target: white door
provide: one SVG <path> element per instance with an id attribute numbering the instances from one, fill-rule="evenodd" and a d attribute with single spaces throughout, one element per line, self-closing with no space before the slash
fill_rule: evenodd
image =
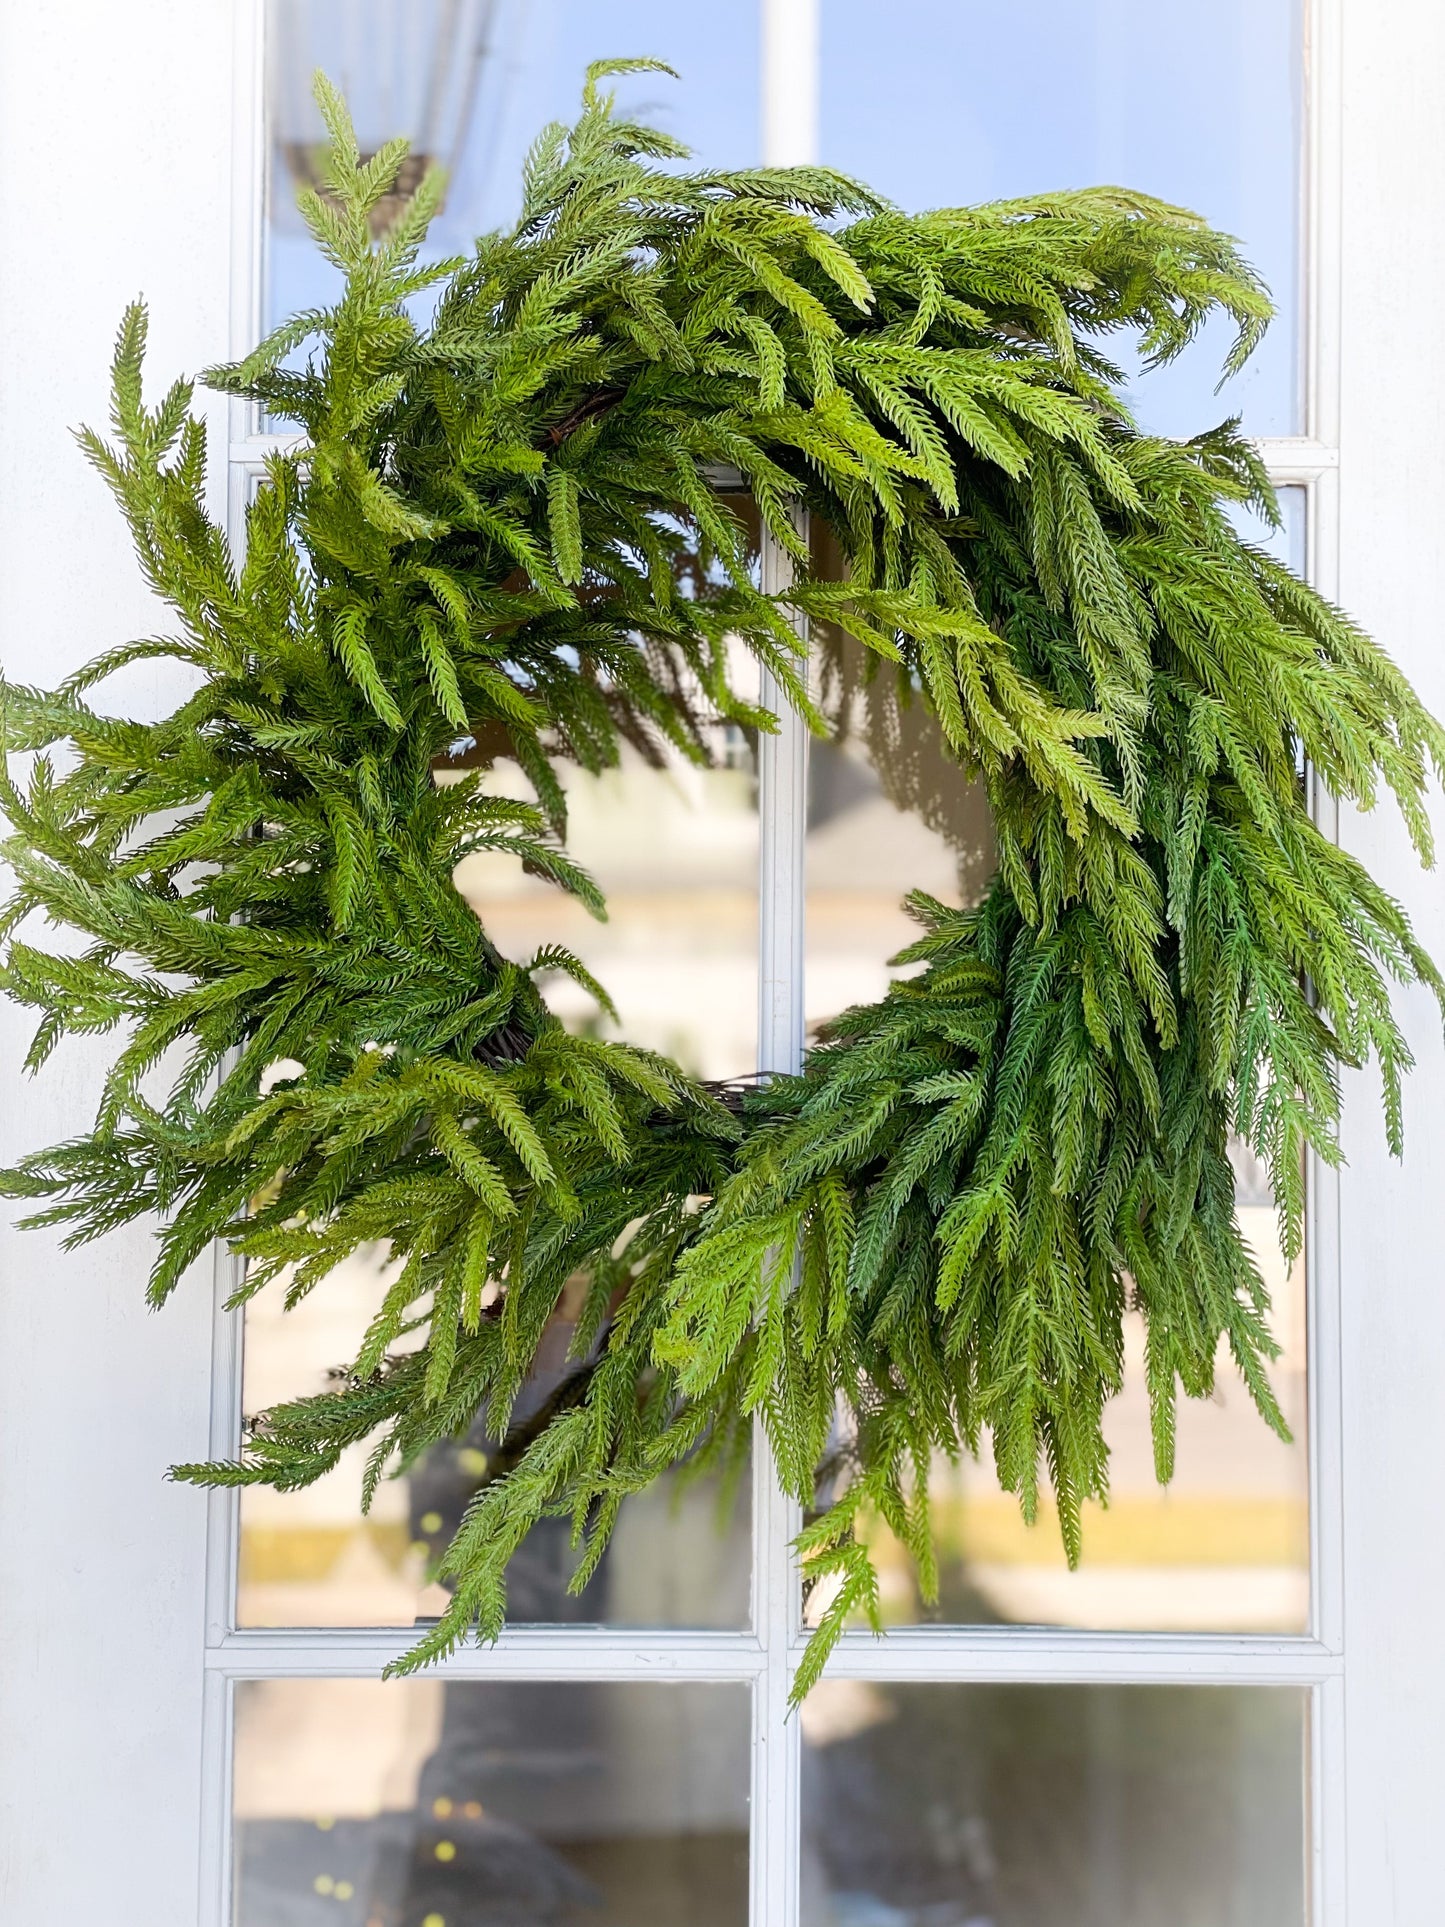
<path id="1" fill-rule="evenodd" d="M 242 1410 L 316 1382 L 373 1282 L 362 1268 L 299 1316 L 221 1313 L 228 1267 L 192 1280 L 162 1315 L 143 1310 L 144 1232 L 63 1254 L 46 1234 L 5 1232 L 0 1308 L 0 1918 L 10 1927 L 453 1927 L 576 1920 L 818 1927 L 1425 1927 L 1444 1918 L 1436 1836 L 1445 1776 L 1445 1679 L 1436 1624 L 1445 1575 L 1434 1471 L 1445 1448 L 1445 1314 L 1434 1286 L 1433 1161 L 1445 1140 L 1445 1064 L 1429 1000 L 1408 996 L 1407 1162 L 1387 1159 L 1372 1078 L 1347 1080 L 1344 1176 L 1312 1175 L 1308 1258 L 1290 1275 L 1270 1246 L 1268 1199 L 1244 1168 L 1240 1204 L 1274 1279 L 1293 1449 L 1271 1440 L 1230 1391 L 1187 1417 L 1174 1489 L 1154 1491 L 1130 1394 L 1111 1417 L 1116 1503 L 1087 1527 L 1083 1568 L 1069 1576 L 1043 1526 L 1030 1538 L 983 1474 L 965 1469 L 944 1493 L 944 1595 L 928 1624 L 902 1565 L 883 1557 L 890 1636 L 848 1635 L 800 1718 L 785 1711 L 806 1624 L 787 1550 L 795 1523 L 760 1461 L 721 1529 L 707 1498 L 633 1502 L 602 1574 L 570 1602 L 560 1548 L 539 1538 L 520 1572 L 511 1631 L 423 1679 L 383 1686 L 378 1675 L 434 1604 L 423 1570 L 482 1442 L 425 1466 L 360 1526 L 348 1467 L 306 1495 L 232 1503 L 164 1483 L 168 1464 L 234 1451 Z M 522 149 L 544 119 L 569 112 L 586 58 L 658 52 L 685 76 L 634 93 L 717 162 L 825 160 L 917 205 L 1114 178 L 1194 205 L 1242 237 L 1279 298 L 1280 321 L 1252 371 L 1214 399 L 1215 342 L 1136 392 L 1146 419 L 1183 433 L 1239 408 L 1285 492 L 1288 555 L 1375 632 L 1439 713 L 1445 704 L 1436 614 L 1445 586 L 1445 386 L 1435 340 L 1445 289 L 1445 15 L 1422 0 L 1035 0 L 737 0 L 691 9 L 649 0 L 455 0 L 455 4 L 224 0 L 16 0 L 0 13 L 0 644 L 7 675 L 49 685 L 104 647 L 157 626 L 115 517 L 66 430 L 104 417 L 108 345 L 124 302 L 146 293 L 156 381 L 247 347 L 264 321 L 311 299 L 314 272 L 285 211 L 307 66 L 319 57 L 375 115 L 415 113 L 456 173 L 442 242 L 505 218 Z M 712 774 L 631 769 L 576 793 L 572 818 L 614 906 L 599 966 L 630 1027 L 714 1075 L 791 1062 L 807 1025 L 878 987 L 900 882 L 963 888 L 982 859 L 965 803 L 930 832 L 883 794 L 862 729 L 812 760 L 791 728 L 761 753 L 724 740 Z M 4 1159 L 85 1128 L 101 1051 L 74 1048 L 22 1086 L 23 1020 L 0 1006 Z M 1337 825 L 1445 958 L 1445 903 L 1386 811 Z M 264 423 L 210 402 L 213 501 L 235 519 L 270 441 Z M 540 890 L 479 870 L 471 887 L 517 943 L 580 939 Z M 140 711 L 171 700 L 161 672 L 124 690 Z"/>

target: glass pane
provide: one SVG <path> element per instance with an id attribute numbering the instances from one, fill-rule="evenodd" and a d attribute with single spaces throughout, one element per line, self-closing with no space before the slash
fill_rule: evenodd
<path id="1" fill-rule="evenodd" d="M 1213 391 L 1231 331 L 1212 325 L 1176 366 L 1143 379 L 1134 398 L 1143 420 L 1160 433 L 1191 434 L 1237 411 L 1254 435 L 1288 435 L 1301 430 L 1299 218 L 1304 47 L 1299 0 L 1219 0 L 1207 7 L 1160 6 L 1151 0 L 1040 0 L 1028 7 L 991 5 L 985 0 L 896 0 L 883 31 L 873 0 L 822 0 L 821 148 L 824 161 L 868 181 L 908 209 L 924 209 L 1097 184 L 1123 184 L 1194 209 L 1237 238 L 1271 289 L 1279 313 L 1267 340 L 1245 371 L 1217 397 Z"/>
<path id="2" fill-rule="evenodd" d="M 645 74 L 611 82 L 626 107 L 690 145 L 701 165 L 749 165 L 758 159 L 758 10 L 755 0 L 732 0 L 723 32 L 715 9 L 690 11 L 663 0 L 271 0 L 268 9 L 268 173 L 266 326 L 332 297 L 335 275 L 317 253 L 293 205 L 297 186 L 306 182 L 322 127 L 309 92 L 312 73 L 320 66 L 347 94 L 364 151 L 399 133 L 412 141 L 415 154 L 443 161 L 450 173 L 448 200 L 428 239 L 428 259 L 466 251 L 476 234 L 510 223 L 519 207 L 522 164 L 528 148 L 547 121 L 576 119 L 586 63 L 599 58 L 648 56 L 667 60 L 681 78 Z"/>
<path id="3" fill-rule="evenodd" d="M 611 920 L 599 924 L 550 884 L 524 876 L 512 859 L 477 853 L 463 860 L 456 879 L 504 954 L 520 962 L 550 941 L 570 946 L 609 988 L 630 1041 L 667 1051 L 699 1077 L 736 1077 L 755 1063 L 758 835 L 753 757 L 745 738 L 729 726 L 716 728 L 711 769 L 670 761 L 656 770 L 628 749 L 621 768 L 599 776 L 569 775 L 569 850 L 593 875 L 607 896 Z M 351 1448 L 338 1468 L 306 1491 L 282 1494 L 256 1486 L 242 1491 L 238 1623 L 244 1625 L 407 1624 L 442 1611 L 446 1596 L 425 1581 L 428 1561 L 450 1538 L 495 1449 L 482 1415 L 468 1437 L 432 1452 L 407 1478 L 385 1483 L 367 1520 L 359 1512 L 366 1445 Z M 704 1479 L 678 1497 L 667 1484 L 627 1500 L 610 1549 L 582 1596 L 566 1593 L 573 1560 L 566 1520 L 543 1521 L 513 1564 L 509 1593 L 512 1620 L 667 1626 L 740 1626 L 746 1622 L 749 1596 L 749 1497 L 745 1478 L 729 1496 Z M 324 1387 L 330 1372 L 353 1355 L 391 1275 L 384 1247 L 342 1264 L 293 1311 L 283 1312 L 284 1278 L 269 1286 L 246 1310 L 243 1405 L 247 1412 Z M 518 1424 L 554 1389 L 564 1368 L 570 1309 L 564 1297 L 545 1349 L 555 1365 L 539 1374 L 517 1415 Z M 555 978 L 546 987 L 563 1019 L 606 1035 L 615 1029 L 568 978 Z M 489 780 L 496 790 L 526 793 L 514 764 L 502 762 Z"/>
<path id="4" fill-rule="evenodd" d="M 546 981 L 549 1003 L 569 1024 L 670 1054 L 694 1077 L 727 1078 L 751 1072 L 756 1060 L 758 831 L 756 770 L 752 748 L 736 725 L 714 725 L 710 733 L 711 768 L 698 768 L 671 751 L 662 769 L 649 767 L 630 745 L 623 744 L 621 766 L 598 775 L 558 769 L 568 800 L 567 851 L 596 881 L 607 899 L 608 919 L 602 923 L 549 882 L 528 875 L 508 856 L 478 852 L 463 859 L 456 880 L 504 954 L 521 962 L 548 942 L 567 946 L 596 974 L 616 1004 L 621 1022 L 615 1025 L 580 986 L 559 974 Z M 535 794 L 514 763 L 501 763 L 485 787 L 532 801 Z M 756 700 L 756 666 L 739 658 L 731 669 L 734 686 Z"/>
<path id="5" fill-rule="evenodd" d="M 1241 538 L 1266 550 L 1300 576 L 1307 574 L 1308 489 L 1300 485 L 1287 485 L 1276 490 L 1282 526 L 1274 530 L 1253 510 L 1237 509 L 1231 518 Z"/>
<path id="6" fill-rule="evenodd" d="M 1265 1176 L 1242 1146 L 1236 1155 L 1241 1223 L 1272 1294 L 1274 1330 L 1284 1349 L 1272 1379 L 1295 1440 L 1285 1445 L 1263 1425 L 1225 1348 L 1212 1401 L 1179 1400 L 1177 1475 L 1167 1490 L 1155 1482 L 1140 1318 L 1127 1317 L 1125 1384 L 1104 1417 L 1111 1456 L 1111 1504 L 1085 1508 L 1082 1565 L 1071 1573 L 1047 1502 L 1034 1530 L 1023 1525 L 1016 1498 L 999 1487 L 990 1459 L 936 1462 L 930 1478 L 940 1565 L 940 1598 L 933 1606 L 922 1602 L 910 1562 L 881 1523 L 872 1528 L 885 1617 L 891 1624 L 1032 1623 L 1095 1629 L 1302 1633 L 1309 1627 L 1309 1556 L 1305 1279 L 1303 1262 L 1285 1265 Z M 903 890 L 917 886 L 948 902 L 977 902 L 993 870 L 987 799 L 943 753 L 923 704 L 898 702 L 886 675 L 867 682 L 858 646 L 830 635 L 819 640 L 819 696 L 838 736 L 811 749 L 807 877 L 806 1012 L 811 1035 L 850 1004 L 881 996 L 891 976 L 885 960 L 917 932 L 899 905 Z M 1253 520 L 1242 531 L 1303 569 L 1306 490 L 1280 490 L 1285 527 L 1275 534 Z M 814 1621 L 827 1603 L 820 1591 L 808 1603 Z"/>
<path id="7" fill-rule="evenodd" d="M 745 1687 L 726 1685 L 317 1680 L 273 1680 L 238 1684 L 235 1713 L 235 1927 L 594 1927 L 745 1927 L 748 1910 L 749 1694 Z"/>
<path id="8" fill-rule="evenodd" d="M 1107 1686 L 881 1685 L 825 1680 L 803 1706 L 803 1927 L 1184 1927 L 1302 1927 L 1304 1914 L 1307 1695 L 1294 1689 Z"/>
<path id="9" fill-rule="evenodd" d="M 268 13 L 268 319 L 328 299 L 327 274 L 293 207 L 294 189 L 310 177 L 321 127 L 308 88 L 318 65 L 347 91 L 363 149 L 400 130 L 420 154 L 447 162 L 453 186 L 431 239 L 439 256 L 515 214 L 524 152 L 547 118 L 576 116 L 585 63 L 601 56 L 645 53 L 667 58 L 685 78 L 639 75 L 615 83 L 627 103 L 692 142 L 705 162 L 749 162 L 756 154 L 756 8 L 743 5 L 729 35 L 653 0 L 448 0 L 272 0 Z M 616 1027 L 568 977 L 551 977 L 545 989 L 564 1022 L 666 1051 L 699 1076 L 724 1078 L 752 1072 L 756 1059 L 757 823 L 754 757 L 740 731 L 713 731 L 713 767 L 702 771 L 666 753 L 655 768 L 627 747 L 620 768 L 598 777 L 562 773 L 570 804 L 568 847 L 607 894 L 611 921 L 599 925 L 562 893 L 498 857 L 471 856 L 456 878 L 504 953 L 520 961 L 548 942 L 571 948 L 601 978 L 622 1015 Z M 309 1491 L 283 1495 L 252 1487 L 241 1498 L 240 1625 L 408 1624 L 441 1611 L 446 1597 L 426 1580 L 428 1562 L 451 1535 L 495 1448 L 482 1416 L 472 1431 L 382 1490 L 367 1521 L 358 1514 L 364 1446 Z M 677 1503 L 667 1485 L 627 1502 L 610 1552 L 580 1598 L 565 1591 L 573 1560 L 566 1522 L 544 1522 L 512 1566 L 509 1603 L 514 1621 L 739 1627 L 749 1610 L 749 1509 L 746 1479 L 730 1498 L 704 1482 Z M 341 1267 L 294 1312 L 282 1315 L 283 1279 L 246 1311 L 244 1409 L 318 1390 L 353 1352 L 390 1275 L 381 1246 Z M 569 1307 L 563 1302 L 547 1345 L 556 1362 L 530 1388 L 532 1406 L 555 1388 L 565 1354 Z M 514 764 L 499 762 L 488 781 L 496 792 L 531 796 Z M 733 680 L 745 695 L 750 691 L 744 663 Z"/>
<path id="10" fill-rule="evenodd" d="M 237 1622 L 242 1627 L 407 1626 L 445 1611 L 448 1594 L 428 1577 L 429 1566 L 449 1541 L 496 1448 L 482 1418 L 463 1439 L 432 1450 L 405 1478 L 384 1482 L 367 1517 L 359 1509 L 366 1445 L 350 1448 L 336 1469 L 302 1492 L 278 1493 L 264 1487 L 246 1487 L 241 1495 Z M 568 1520 L 543 1520 L 530 1535 L 508 1569 L 508 1609 L 512 1623 L 586 1623 L 649 1627 L 740 1627 L 748 1622 L 750 1577 L 750 1485 L 744 1476 L 730 1492 L 706 1478 L 679 1491 L 670 1479 L 627 1500 L 599 1568 L 580 1595 L 567 1591 L 575 1560 Z M 268 1288 L 246 1310 L 244 1396 L 246 1411 L 325 1387 L 330 1371 L 353 1353 L 392 1273 L 382 1250 L 337 1268 L 295 1311 L 282 1312 L 283 1279 Z M 520 1424 L 557 1381 L 538 1378 L 516 1412 Z M 560 1363 L 568 1337 L 564 1307 L 547 1342 Z"/>
<path id="11" fill-rule="evenodd" d="M 1125 1388 L 1106 1408 L 1104 1430 L 1110 1449 L 1110 1502 L 1085 1506 L 1081 1565 L 1068 1569 L 1052 1507 L 1044 1498 L 1034 1528 L 1024 1525 L 1016 1496 L 1000 1489 L 990 1459 L 934 1462 L 931 1479 L 940 1586 L 936 1604 L 922 1602 L 910 1561 L 881 1523 L 870 1528 L 886 1621 L 895 1624 L 1035 1624 L 1101 1630 L 1304 1634 L 1309 1625 L 1309 1546 L 1304 1267 L 1286 1268 L 1278 1245 L 1272 1201 L 1252 1157 L 1236 1153 L 1241 1224 L 1274 1298 L 1273 1328 L 1284 1349 L 1271 1380 L 1295 1437 L 1286 1445 L 1264 1426 L 1227 1356 L 1221 1356 L 1213 1400 L 1179 1399 L 1176 1478 L 1164 1489 L 1154 1479 L 1141 1320 L 1125 1316 Z M 825 1601 L 809 1601 L 809 1617 L 816 1619 Z"/>

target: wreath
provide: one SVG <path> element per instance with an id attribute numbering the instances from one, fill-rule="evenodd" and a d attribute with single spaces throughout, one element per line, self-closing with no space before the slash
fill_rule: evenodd
<path id="1" fill-rule="evenodd" d="M 478 1418 L 501 1443 L 438 1566 L 453 1595 L 401 1671 L 501 1628 L 508 1560 L 539 1518 L 570 1516 L 585 1584 L 626 1497 L 675 1465 L 740 1464 L 760 1418 L 784 1487 L 806 1505 L 841 1437 L 847 1466 L 797 1541 L 805 1577 L 831 1594 L 795 1688 L 804 1693 L 844 1624 L 879 1610 L 864 1521 L 881 1515 L 934 1586 L 927 1492 L 934 1457 L 984 1446 L 1031 1519 L 1046 1475 L 1072 1562 L 1084 1501 L 1107 1494 L 1102 1408 L 1121 1385 L 1125 1309 L 1142 1313 L 1158 1478 L 1171 1475 L 1176 1394 L 1208 1395 L 1222 1341 L 1273 1429 L 1267 1294 L 1235 1220 L 1231 1132 L 1267 1164 L 1289 1255 L 1301 1247 L 1305 1154 L 1337 1162 L 1338 1068 L 1377 1058 L 1393 1149 L 1409 1052 L 1391 1013 L 1388 978 L 1445 988 L 1399 906 L 1311 818 L 1306 771 L 1366 809 L 1388 787 L 1427 863 L 1426 763 L 1445 767 L 1445 736 L 1376 645 L 1231 523 L 1238 504 L 1277 518 L 1269 480 L 1233 421 L 1184 443 L 1140 431 L 1100 344 L 1131 333 L 1149 366 L 1174 358 L 1217 309 L 1236 323 L 1235 370 L 1268 322 L 1267 294 L 1228 238 L 1146 196 L 1105 188 L 911 216 L 823 168 L 685 172 L 686 149 L 620 115 L 599 81 L 653 62 L 591 68 L 577 125 L 548 127 L 529 154 L 520 220 L 461 259 L 417 265 L 443 181 L 431 171 L 392 221 L 403 142 L 362 159 L 340 96 L 317 79 L 331 147 L 303 212 L 344 288 L 205 381 L 300 426 L 302 444 L 270 456 L 237 554 L 205 508 L 205 433 L 180 382 L 151 409 L 142 398 L 143 309 L 126 313 L 113 365 L 112 440 L 81 433 L 180 632 L 110 650 L 52 693 L 4 687 L 6 748 L 33 753 L 24 790 L 9 775 L 5 989 L 41 1013 L 30 1069 L 68 1033 L 123 1031 L 90 1133 L 26 1158 L 3 1182 L 76 1243 L 157 1213 L 156 1303 L 219 1238 L 246 1262 L 241 1300 L 284 1272 L 292 1305 L 361 1244 L 384 1239 L 399 1262 L 356 1355 L 327 1391 L 261 1413 L 237 1461 L 175 1468 L 202 1485 L 306 1486 L 370 1438 L 366 1492 Z M 987 789 L 999 868 L 978 908 L 913 896 L 915 972 L 829 1026 L 799 1075 L 709 1088 L 658 1054 L 564 1029 L 539 986 L 559 970 L 607 996 L 564 948 L 505 957 L 451 881 L 467 851 L 502 851 L 603 915 L 596 888 L 567 855 L 562 765 L 603 770 L 623 745 L 705 761 L 714 724 L 777 728 L 729 679 L 740 644 L 817 730 L 800 630 L 856 645 L 893 699 L 922 707 L 960 769 Z M 147 656 L 187 665 L 191 693 L 157 722 L 103 715 L 87 692 Z M 511 1417 L 568 1282 L 582 1303 L 562 1384 L 523 1428 Z M 437 782 L 463 754 L 521 765 L 535 802 L 489 795 L 483 767 Z M 791 586 L 765 594 L 755 568 L 758 526 L 792 558 Z M 35 912 L 86 940 L 51 953 L 14 933 Z M 800 530 L 804 513 L 842 563 L 826 569 Z M 758 519 L 740 517 L 722 475 L 741 477 Z"/>

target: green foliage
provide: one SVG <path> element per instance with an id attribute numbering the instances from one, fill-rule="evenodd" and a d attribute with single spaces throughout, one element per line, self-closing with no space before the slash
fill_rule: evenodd
<path id="1" fill-rule="evenodd" d="M 1290 1252 L 1300 1244 L 1305 1152 L 1334 1160 L 1338 1066 L 1379 1059 L 1393 1146 L 1408 1052 L 1389 1010 L 1388 979 L 1441 983 L 1398 906 L 1313 826 L 1302 769 L 1367 808 L 1388 787 L 1428 862 L 1424 788 L 1445 738 L 1374 644 L 1230 525 L 1234 504 L 1274 513 L 1268 482 L 1232 424 L 1181 444 L 1139 432 L 1099 343 L 1122 329 L 1163 362 L 1224 308 L 1247 355 L 1270 309 L 1232 245 L 1189 214 L 1112 188 L 908 217 L 824 169 L 686 173 L 671 142 L 619 118 L 594 69 L 576 127 L 547 129 L 530 155 L 521 221 L 458 262 L 417 266 L 438 176 L 379 240 L 369 215 L 394 186 L 399 145 L 361 164 L 343 105 L 323 82 L 330 171 L 304 212 L 345 283 L 335 307 L 299 317 L 209 383 L 295 421 L 305 448 L 272 458 L 236 557 L 203 506 L 205 438 L 183 383 L 150 410 L 142 399 L 143 311 L 127 313 L 115 354 L 111 440 L 83 433 L 179 634 L 110 652 L 56 692 L 4 688 L 6 748 L 30 754 L 28 783 L 4 780 L 14 876 L 4 988 L 40 1013 L 32 1069 L 70 1032 L 120 1033 L 92 1133 L 27 1158 L 4 1182 L 75 1242 L 159 1212 L 154 1301 L 218 1238 L 249 1261 L 243 1297 L 284 1272 L 293 1304 L 361 1245 L 385 1239 L 400 1264 L 335 1388 L 261 1414 L 239 1463 L 177 1468 L 199 1482 L 305 1486 L 370 1438 L 369 1486 L 485 1414 L 502 1445 L 441 1564 L 454 1600 L 408 1666 L 502 1624 L 507 1560 L 538 1517 L 570 1515 L 590 1573 L 625 1497 L 676 1464 L 739 1463 L 759 1414 L 788 1489 L 810 1503 L 818 1467 L 847 1439 L 843 1475 L 800 1543 L 809 1577 L 837 1583 L 799 1690 L 851 1612 L 877 1613 L 860 1513 L 881 1515 L 933 1582 L 927 1484 L 934 1455 L 990 1447 L 1030 1517 L 1046 1475 L 1074 1559 L 1082 1504 L 1108 1486 L 1100 1415 L 1121 1381 L 1124 1310 L 1143 1312 L 1159 1477 L 1171 1475 L 1176 1394 L 1207 1395 L 1222 1340 L 1272 1426 L 1266 1293 L 1238 1233 L 1226 1141 L 1235 1131 L 1269 1164 Z M 915 899 L 918 973 L 839 1021 L 805 1066 L 730 1107 L 651 1053 L 566 1033 L 537 984 L 562 969 L 604 998 L 577 960 L 552 946 L 523 966 L 502 957 L 451 882 L 468 850 L 502 851 L 604 914 L 594 886 L 567 856 L 560 764 L 604 769 L 626 743 L 705 760 L 711 721 L 775 728 L 729 684 L 729 649 L 740 641 L 814 723 L 796 638 L 798 617 L 843 630 L 934 717 L 953 757 L 988 788 L 1000 871 L 977 911 Z M 191 693 L 150 725 L 99 714 L 86 692 L 124 664 L 162 654 L 188 665 Z M 525 1426 L 508 1421 L 565 1287 L 586 1283 L 569 1377 Z M 435 771 L 463 738 L 522 766 L 536 803 L 489 797 L 477 772 L 440 785 Z M 797 572 L 783 596 L 757 587 L 756 541 L 720 481 L 735 472 Z M 56 955 L 17 933 L 34 912 L 84 940 Z M 847 565 L 829 577 L 796 531 L 801 507 Z"/>

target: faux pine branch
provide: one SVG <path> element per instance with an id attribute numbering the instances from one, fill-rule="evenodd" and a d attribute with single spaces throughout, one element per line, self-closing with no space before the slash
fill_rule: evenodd
<path id="1" fill-rule="evenodd" d="M 878 1610 L 860 1519 L 880 1514 L 934 1584 L 927 1487 L 936 1456 L 988 1448 L 1030 1518 L 1046 1479 L 1074 1561 L 1083 1502 L 1108 1490 L 1102 1409 L 1121 1384 L 1125 1308 L 1142 1313 L 1159 1478 L 1171 1476 L 1176 1394 L 1207 1395 L 1222 1340 L 1273 1428 L 1267 1294 L 1238 1231 L 1226 1141 L 1237 1132 L 1269 1166 L 1288 1252 L 1300 1247 L 1305 1153 L 1335 1161 L 1339 1066 L 1378 1060 L 1394 1148 L 1408 1051 L 1390 1009 L 1390 980 L 1442 984 L 1399 906 L 1313 824 L 1301 771 L 1368 809 L 1387 788 L 1428 863 L 1425 787 L 1445 738 L 1378 647 L 1230 524 L 1238 504 L 1275 516 L 1269 482 L 1233 423 L 1179 444 L 1138 429 L 1105 349 L 1122 332 L 1156 365 L 1181 352 L 1216 309 L 1235 321 L 1237 367 L 1269 318 L 1266 295 L 1231 243 L 1186 212 L 1110 188 L 909 216 L 825 169 L 689 173 L 682 148 L 620 117 L 598 82 L 636 62 L 593 68 L 577 125 L 545 129 L 529 156 L 520 221 L 457 261 L 417 265 L 441 180 L 432 173 L 380 239 L 370 217 L 396 186 L 401 143 L 362 162 L 341 100 L 317 83 L 332 142 L 323 188 L 301 199 L 344 290 L 206 381 L 296 423 L 305 450 L 273 456 L 236 552 L 202 506 L 206 443 L 185 383 L 145 406 L 143 311 L 126 314 L 114 359 L 111 436 L 81 439 L 115 496 L 174 633 L 109 652 L 56 691 L 4 688 L 10 835 L 5 989 L 39 1014 L 31 1070 L 70 1032 L 116 1035 L 93 1130 L 26 1159 L 4 1182 L 74 1243 L 156 1213 L 155 1301 L 219 1238 L 247 1261 L 243 1299 L 282 1274 L 293 1305 L 362 1244 L 384 1239 L 400 1264 L 335 1389 L 261 1414 L 238 1462 L 177 1468 L 200 1483 L 305 1486 L 370 1439 L 368 1487 L 484 1417 L 501 1438 L 565 1287 L 585 1286 L 572 1378 L 496 1458 L 440 1564 L 453 1602 L 404 1669 L 501 1627 L 508 1558 L 542 1515 L 571 1517 L 586 1582 L 625 1498 L 674 1465 L 739 1460 L 759 1415 L 788 1490 L 811 1505 L 818 1466 L 848 1440 L 845 1474 L 800 1540 L 807 1578 L 833 1581 L 800 1694 L 849 1615 Z M 796 617 L 851 635 L 988 791 L 1000 865 L 982 906 L 964 913 L 916 896 L 918 973 L 838 1021 L 804 1068 L 727 1104 L 654 1053 L 565 1031 L 543 993 L 559 970 L 606 994 L 562 947 L 504 958 L 451 880 L 468 850 L 502 851 L 604 915 L 594 884 L 568 857 L 561 766 L 609 767 L 623 744 L 705 760 L 713 721 L 774 728 L 728 681 L 733 645 L 748 648 L 812 722 Z M 188 665 L 192 694 L 154 725 L 105 715 L 91 692 L 119 667 L 158 654 Z M 758 589 L 751 536 L 716 479 L 736 471 L 797 578 L 782 596 Z M 520 764 L 536 800 L 509 802 L 435 774 L 464 745 Z M 804 509 L 845 565 L 824 575 L 796 530 Z M 82 940 L 51 953 L 32 934 L 45 919 Z"/>

